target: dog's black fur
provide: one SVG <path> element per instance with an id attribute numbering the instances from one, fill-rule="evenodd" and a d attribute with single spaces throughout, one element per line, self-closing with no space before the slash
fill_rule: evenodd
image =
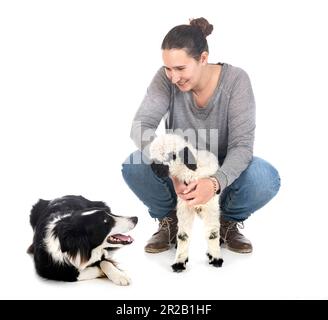
<path id="1" fill-rule="evenodd" d="M 34 260 L 37 273 L 41 276 L 49 279 L 67 281 L 74 281 L 106 275 L 115 282 L 121 275 L 120 269 L 115 269 L 114 281 L 104 270 L 101 270 L 101 262 L 105 261 L 112 264 L 111 268 L 117 268 L 111 259 L 112 251 L 132 242 L 132 238 L 120 234 L 120 232 L 126 232 L 134 228 L 137 223 L 138 217 L 121 217 L 112 214 L 110 209 L 104 202 L 98 201 L 91 201 L 81 196 L 66 196 L 50 201 L 41 199 L 33 206 L 30 216 L 30 222 L 34 232 L 33 242 L 28 251 L 34 254 Z M 88 276 L 84 275 L 80 275 L 89 268 L 93 268 L 93 270 L 88 270 Z M 97 276 L 90 276 L 91 273 L 99 275 Z"/>

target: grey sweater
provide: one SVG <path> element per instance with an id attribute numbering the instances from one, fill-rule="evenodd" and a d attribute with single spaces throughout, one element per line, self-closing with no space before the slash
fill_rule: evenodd
<path id="1" fill-rule="evenodd" d="M 249 77 L 245 70 L 223 63 L 219 81 L 214 93 L 205 107 L 199 108 L 195 103 L 192 92 L 181 92 L 176 86 L 172 84 L 166 76 L 164 68 L 160 68 L 154 77 L 140 106 L 135 115 L 131 131 L 131 137 L 139 149 L 148 155 L 149 144 L 155 136 L 155 132 L 161 120 L 166 118 L 166 129 L 183 136 L 198 149 L 205 149 L 214 153 L 218 158 L 220 167 L 215 176 L 218 180 L 222 191 L 234 181 L 246 168 L 252 159 L 255 127 L 255 101 Z"/>

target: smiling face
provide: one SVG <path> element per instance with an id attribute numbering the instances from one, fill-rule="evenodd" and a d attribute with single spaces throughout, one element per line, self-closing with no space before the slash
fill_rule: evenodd
<path id="1" fill-rule="evenodd" d="M 200 57 L 199 61 L 188 55 L 184 49 L 166 49 L 162 51 L 162 56 L 166 73 L 167 76 L 172 83 L 176 85 L 181 91 L 185 92 L 196 89 L 199 85 L 205 66 L 206 68 L 208 55 L 207 52 L 203 52 Z"/>

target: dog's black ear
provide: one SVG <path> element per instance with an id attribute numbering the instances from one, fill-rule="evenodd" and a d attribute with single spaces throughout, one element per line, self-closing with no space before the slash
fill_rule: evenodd
<path id="1" fill-rule="evenodd" d="M 188 147 L 185 147 L 184 149 L 179 152 L 179 156 L 182 160 L 183 158 L 183 162 L 187 167 L 187 168 L 194 171 L 197 169 L 196 160 L 192 153 Z"/>
<path id="2" fill-rule="evenodd" d="M 54 229 L 54 236 L 57 237 L 60 243 L 61 251 L 64 253 L 68 251 L 74 244 L 74 240 L 73 242 L 74 237 L 73 233 L 74 231 L 71 225 L 68 221 L 67 221 L 60 220 Z M 65 218 L 65 220 L 68 220 L 68 218 Z"/>
<path id="3" fill-rule="evenodd" d="M 169 175 L 169 166 L 161 163 L 152 162 L 151 164 L 151 168 L 156 175 L 161 178 L 170 176 Z"/>
<path id="4" fill-rule="evenodd" d="M 56 237 L 57 236 L 60 243 L 61 251 L 68 254 L 68 256 L 74 259 L 79 253 L 82 262 L 90 260 L 91 254 L 91 250 L 89 242 L 86 233 L 81 229 L 77 230 L 70 222 L 59 223 L 54 229 Z"/>
<path id="5" fill-rule="evenodd" d="M 30 223 L 33 229 L 35 229 L 35 228 L 40 216 L 44 213 L 47 208 L 50 201 L 41 199 L 39 199 L 39 200 L 32 208 L 30 215 Z"/>

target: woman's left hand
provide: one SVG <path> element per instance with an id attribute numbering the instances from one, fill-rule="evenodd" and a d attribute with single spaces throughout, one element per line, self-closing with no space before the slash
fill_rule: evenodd
<path id="1" fill-rule="evenodd" d="M 208 178 L 204 178 L 196 181 L 191 182 L 184 191 L 184 192 L 179 194 L 178 196 L 183 200 L 187 202 L 188 206 L 193 206 L 198 205 L 205 204 L 213 197 L 214 193 L 213 186 L 213 182 Z"/>

